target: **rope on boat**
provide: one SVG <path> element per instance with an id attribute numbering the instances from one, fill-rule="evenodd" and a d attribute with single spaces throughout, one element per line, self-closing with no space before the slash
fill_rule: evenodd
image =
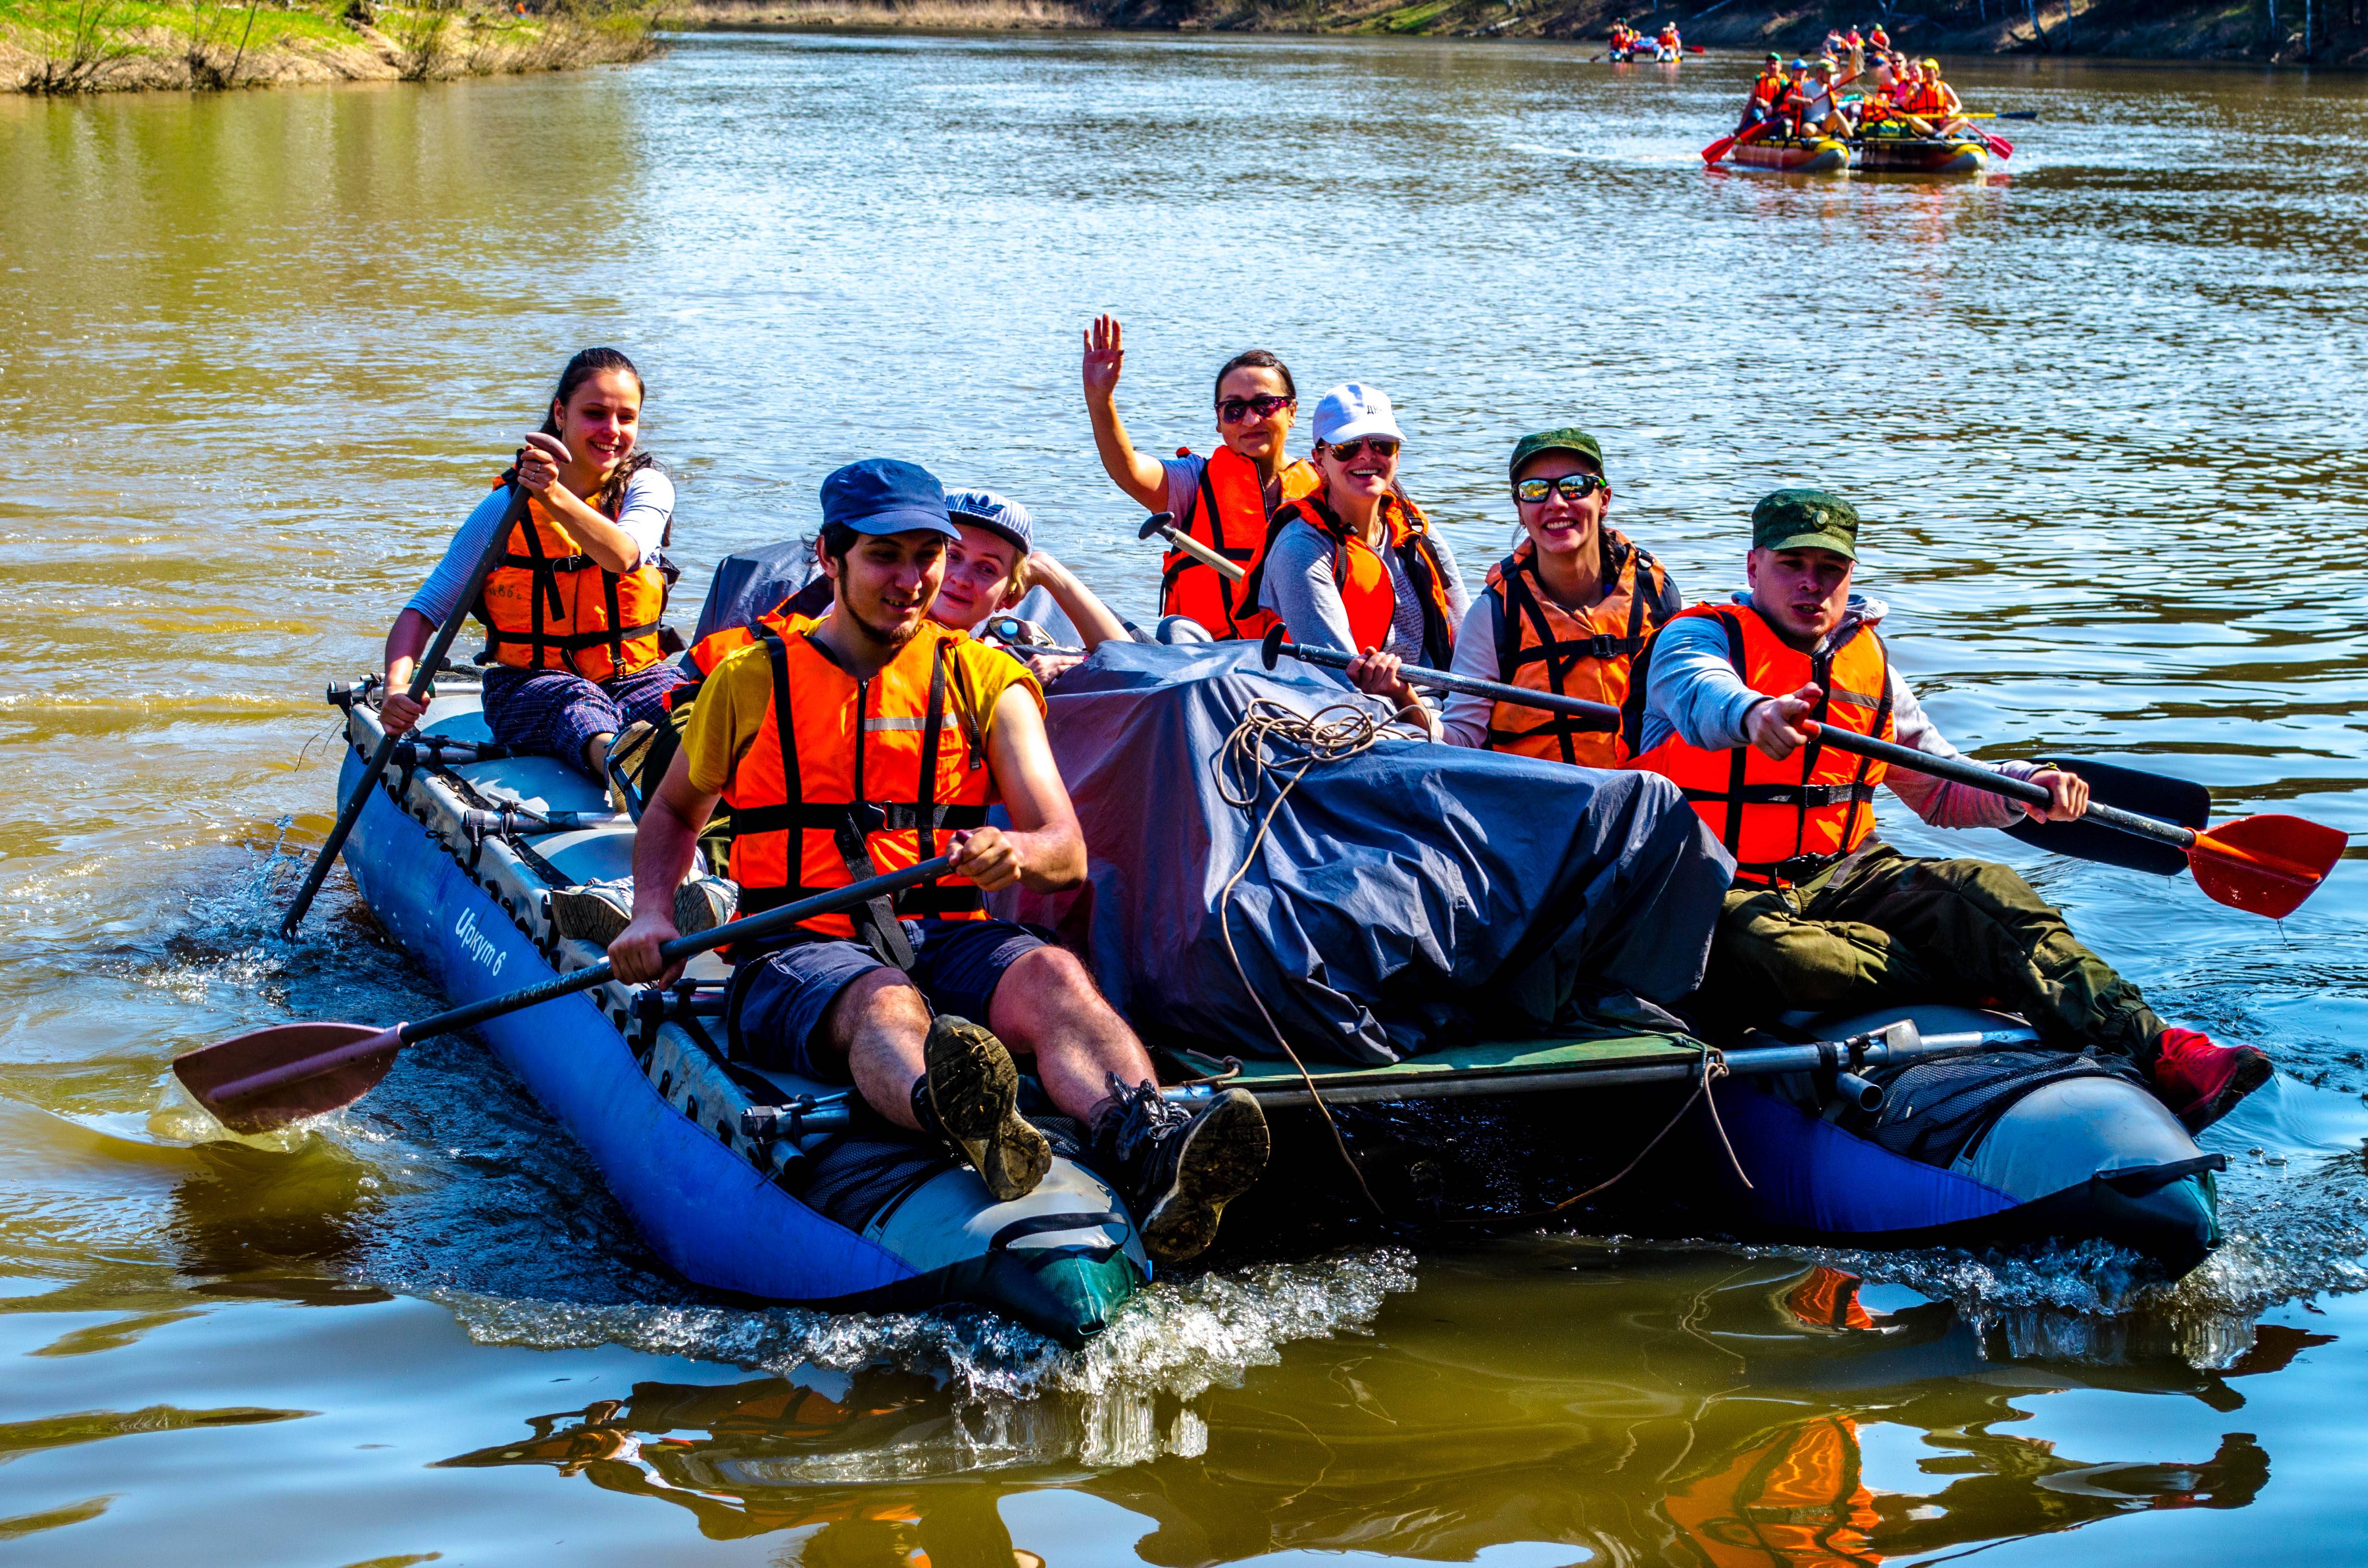
<path id="1" fill-rule="evenodd" d="M 1249 981 L 1235 947 L 1229 916 L 1231 897 L 1249 869 L 1284 801 L 1316 765 L 1351 759 L 1389 738 L 1402 738 L 1389 729 L 1412 710 L 1402 708 L 1386 720 L 1353 703 L 1333 703 L 1309 716 L 1270 698 L 1253 700 L 1228 737 L 1216 760 L 1218 793 L 1228 805 L 1254 812 L 1267 778 L 1279 780 L 1274 800 L 1266 810 L 1238 867 L 1221 890 L 1218 911 L 1228 956 L 1272 1037 L 1298 1074 L 1370 1208 L 1383 1221 L 1391 1218 L 1375 1197 L 1316 1083 Z M 1747 1189 L 1753 1186 L 1736 1156 L 1718 1113 L 1712 1085 L 1729 1074 L 1723 1052 L 1705 1041 L 1694 1090 L 1658 1132 L 1616 1175 L 1549 1208 L 1523 1214 L 1456 1216 L 1447 1222 L 1468 1224 L 1524 1222 L 1554 1216 L 1611 1188 L 1630 1176 L 1682 1120 L 1697 1100 L 1703 1100 L 1732 1166 Z M 1297 756 L 1276 756 L 1270 747 L 1291 747 Z"/>
<path id="2" fill-rule="evenodd" d="M 1410 710 L 1399 709 L 1388 720 L 1378 718 L 1368 709 L 1348 702 L 1329 704 L 1310 716 L 1272 699 L 1257 699 L 1249 704 L 1216 758 L 1218 793 L 1229 804 L 1252 812 L 1269 777 L 1279 781 L 1275 798 L 1263 815 L 1236 870 L 1224 884 L 1219 898 L 1220 923 L 1228 954 L 1245 991 L 1250 995 L 1274 1040 L 1301 1077 L 1367 1204 L 1384 1221 L 1391 1218 L 1373 1194 L 1322 1092 L 1246 974 L 1230 926 L 1230 898 L 1251 867 L 1277 813 L 1294 789 L 1317 764 L 1351 759 L 1393 736 L 1388 726 Z M 1274 756 L 1269 748 L 1280 744 L 1297 750 L 1296 757 Z"/>

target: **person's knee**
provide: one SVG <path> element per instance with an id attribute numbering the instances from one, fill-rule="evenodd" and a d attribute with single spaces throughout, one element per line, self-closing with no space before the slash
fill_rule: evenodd
<path id="1" fill-rule="evenodd" d="M 2020 872 L 2009 866 L 1975 858 L 1959 858 L 1930 862 L 1921 869 L 1924 874 L 1979 905 L 1997 912 L 2021 915 L 2040 914 L 2055 918 L 2055 910 Z"/>
<path id="2" fill-rule="evenodd" d="M 1085 964 L 1065 949 L 1049 944 L 1025 953 L 1007 967 L 992 998 L 996 1030 L 1028 1045 L 1073 1034 L 1078 1027 L 1117 1023 L 1117 1017 L 1101 995 Z"/>
<path id="3" fill-rule="evenodd" d="M 926 1033 L 929 1017 L 927 1004 L 904 972 L 884 965 L 870 971 L 844 985 L 825 1011 L 822 1034 L 839 1053 L 848 1054 L 868 1028 L 905 1025 Z"/>

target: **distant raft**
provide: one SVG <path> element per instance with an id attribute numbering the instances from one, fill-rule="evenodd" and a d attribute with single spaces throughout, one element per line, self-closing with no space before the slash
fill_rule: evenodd
<path id="1" fill-rule="evenodd" d="M 1809 175 L 1846 172 L 1852 157 L 1848 144 L 1834 138 L 1819 136 L 1807 138 L 1774 137 L 1734 144 L 1728 154 L 1730 161 L 1741 166 L 1792 174 Z"/>

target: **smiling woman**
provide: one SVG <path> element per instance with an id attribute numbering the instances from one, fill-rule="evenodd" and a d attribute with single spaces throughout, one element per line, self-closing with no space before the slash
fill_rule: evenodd
<path id="1" fill-rule="evenodd" d="M 576 353 L 563 371 L 541 429 L 461 528 L 439 566 L 399 616 L 387 639 L 384 715 L 391 733 L 405 733 L 428 705 L 403 692 L 435 629 L 453 615 L 473 614 L 489 628 L 484 708 L 495 740 L 520 750 L 552 756 L 601 780 L 609 746 L 629 727 L 663 720 L 667 693 L 689 678 L 677 665 L 659 663 L 667 650 L 662 619 L 675 571 L 661 551 L 671 534 L 674 487 L 648 453 L 636 450 L 644 388 L 638 371 L 623 353 L 604 347 Z M 528 513 L 498 538 L 510 490 L 529 492 Z M 477 564 L 497 548 L 501 551 L 474 602 L 462 602 Z"/>

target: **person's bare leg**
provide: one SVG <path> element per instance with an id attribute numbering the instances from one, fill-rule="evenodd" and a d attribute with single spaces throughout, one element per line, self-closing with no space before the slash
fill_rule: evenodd
<path id="1" fill-rule="evenodd" d="M 1029 951 L 1007 969 L 991 1000 L 989 1026 L 1011 1049 L 1034 1055 L 1039 1078 L 1054 1107 L 1091 1127 L 1095 1115 L 1111 1099 L 1107 1078 L 1113 1074 L 1129 1088 L 1156 1075 L 1148 1053 L 1133 1032 L 1104 999 L 1082 963 L 1064 949 L 1048 946 Z"/>
<path id="2" fill-rule="evenodd" d="M 846 1056 L 858 1090 L 873 1108 L 901 1128 L 921 1131 L 911 1104 L 913 1083 L 926 1073 L 924 1048 L 931 1019 L 925 1000 L 901 971 L 884 966 L 870 971 L 843 987 L 825 1014 L 823 1027 L 830 1046 Z"/>

